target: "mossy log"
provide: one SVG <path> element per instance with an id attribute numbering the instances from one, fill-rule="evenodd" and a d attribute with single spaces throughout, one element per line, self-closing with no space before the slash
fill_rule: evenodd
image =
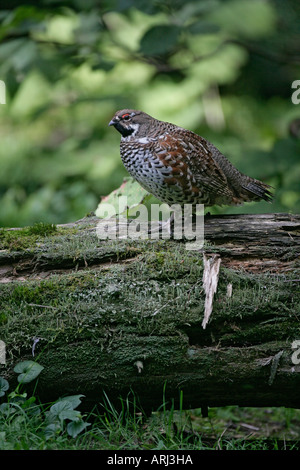
<path id="1" fill-rule="evenodd" d="M 79 393 L 85 395 L 84 406 L 90 407 L 102 401 L 104 391 L 113 404 L 133 393 L 145 411 L 156 410 L 162 405 L 189 408 L 232 405 L 249 406 L 275 406 L 300 407 L 300 281 L 300 215 L 280 214 L 209 216 L 205 218 L 205 244 L 201 250 L 188 251 L 181 240 L 98 240 L 95 229 L 99 220 L 92 216 L 72 224 L 56 226 L 41 224 L 21 229 L 1 229 L 0 238 L 0 338 L 6 345 L 6 364 L 0 365 L 1 373 L 13 388 L 16 378 L 13 367 L 22 360 L 35 360 L 44 367 L 34 388 L 42 401 L 53 401 L 61 396 Z M 203 322 L 206 295 L 203 285 L 203 254 L 209 259 L 217 254 L 220 263 L 217 290 L 213 298 L 212 311 L 205 328 Z"/>

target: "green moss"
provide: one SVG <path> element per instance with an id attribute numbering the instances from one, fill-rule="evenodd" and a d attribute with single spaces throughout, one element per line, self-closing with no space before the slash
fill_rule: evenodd
<path id="1" fill-rule="evenodd" d="M 38 239 L 57 233 L 57 227 L 53 224 L 38 223 L 31 226 L 20 229 L 13 230 L 9 229 L 0 229 L 0 249 L 5 250 L 15 251 L 24 250 L 35 246 Z"/>
<path id="2" fill-rule="evenodd" d="M 28 234 L 32 234 L 36 235 L 45 236 L 57 232 L 57 228 L 55 224 L 45 223 L 41 222 L 33 225 L 34 226 L 27 227 L 26 231 L 27 229 Z"/>
<path id="3" fill-rule="evenodd" d="M 300 332 L 297 321 L 291 314 L 299 305 L 299 295 L 295 292 L 293 296 L 286 289 L 286 277 L 275 279 L 265 275 L 248 276 L 222 269 L 211 321 L 214 323 L 214 338 L 201 327 L 204 308 L 204 294 L 202 288 L 202 265 L 198 259 L 188 275 L 186 270 L 189 263 L 185 260 L 175 269 L 182 254 L 173 252 L 157 258 L 156 254 L 151 251 L 143 255 L 143 262 L 137 260 L 127 266 L 113 265 L 104 271 L 85 271 L 58 276 L 52 276 L 46 280 L 0 286 L 1 295 L 0 308 L 5 314 L 5 328 L 1 332 L 1 339 L 14 344 L 14 348 L 30 348 L 33 336 L 41 336 L 46 342 L 55 339 L 57 346 L 76 341 L 94 341 L 99 345 L 111 345 L 130 344 L 134 335 L 136 345 L 140 334 L 145 344 L 145 337 L 149 335 L 154 338 L 160 336 L 189 338 L 191 344 L 207 344 L 238 345 L 253 344 L 281 339 Z M 233 285 L 233 295 L 229 300 L 226 296 L 226 286 L 229 280 Z M 269 323 L 273 317 L 277 319 L 275 326 Z M 157 276 L 153 275 L 158 267 Z"/>
<path id="4" fill-rule="evenodd" d="M 150 358 L 158 338 L 164 339 L 171 344 L 178 342 L 179 348 L 189 345 L 211 346 L 216 344 L 236 346 L 271 341 L 299 333 L 298 323 L 293 313 L 299 311 L 299 292 L 286 287 L 295 276 L 292 271 L 289 275 L 250 274 L 221 267 L 218 289 L 215 296 L 212 318 L 214 337 L 210 333 L 210 329 L 202 330 L 205 297 L 202 286 L 203 267 L 202 262 L 202 253 L 185 250 L 185 244 L 168 240 L 152 241 L 100 241 L 93 231 L 82 230 L 79 226 L 52 229 L 40 226 L 34 228 L 0 232 L 6 243 L 36 243 L 32 264 L 40 263 L 41 269 L 50 262 L 52 266 L 64 267 L 59 275 L 50 275 L 47 279 L 0 285 L 0 310 L 6 314 L 0 322 L 0 337 L 9 345 L 8 350 L 18 355 L 21 350 L 30 351 L 32 346 L 32 338 L 36 336 L 43 338 L 38 346 L 54 341 L 57 347 L 88 341 L 103 350 L 115 350 L 122 344 L 122 354 L 129 358 L 135 351 L 144 357 Z M 227 297 L 227 284 L 232 283 L 232 298 Z M 174 346 L 161 352 L 167 356 L 173 350 Z M 77 272 L 66 269 L 81 266 L 82 270 Z M 276 317 L 276 326 L 267 323 Z M 129 258 L 130 262 L 123 263 L 118 261 Z M 128 352 L 124 352 L 128 343 Z"/>

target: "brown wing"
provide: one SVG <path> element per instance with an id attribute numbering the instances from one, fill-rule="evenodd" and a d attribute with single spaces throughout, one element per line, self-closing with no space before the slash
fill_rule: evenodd
<path id="1" fill-rule="evenodd" d="M 200 191 L 213 195 L 214 198 L 218 196 L 226 198 L 232 199 L 233 194 L 228 185 L 227 179 L 223 171 L 218 164 L 213 158 L 211 152 L 208 148 L 204 139 L 190 131 L 176 127 L 176 132 L 170 134 L 166 133 L 159 137 L 156 142 L 153 142 L 153 149 L 158 159 L 167 167 L 171 164 L 172 168 L 171 175 L 165 179 L 167 183 L 174 184 L 179 181 L 183 189 L 189 191 L 192 186 L 192 191 L 196 193 Z"/>

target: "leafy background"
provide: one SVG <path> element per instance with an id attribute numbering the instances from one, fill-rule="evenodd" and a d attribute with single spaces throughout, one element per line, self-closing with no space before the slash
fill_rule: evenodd
<path id="1" fill-rule="evenodd" d="M 141 109 L 157 118 L 170 121 L 199 133 L 215 144 L 241 171 L 267 182 L 276 188 L 274 204 L 250 204 L 237 208 L 213 208 L 213 212 L 299 212 L 300 208 L 300 107 L 291 102 L 292 82 L 300 78 L 300 5 L 298 0 L 204 0 L 200 1 L 170 0 L 50 0 L 28 1 L 2 0 L 0 10 L 0 79 L 6 83 L 6 104 L 0 104 L 0 226 L 24 226 L 39 222 L 63 223 L 75 220 L 96 209 L 101 198 L 120 186 L 127 175 L 119 156 L 119 134 L 107 125 L 115 111 L 124 107 Z"/>

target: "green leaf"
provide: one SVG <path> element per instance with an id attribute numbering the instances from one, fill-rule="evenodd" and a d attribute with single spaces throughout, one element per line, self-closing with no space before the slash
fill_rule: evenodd
<path id="1" fill-rule="evenodd" d="M 81 417 L 81 412 L 74 410 L 80 403 L 81 399 L 84 395 L 75 395 L 73 396 L 65 397 L 53 404 L 50 409 L 47 417 L 48 421 L 53 422 L 57 420 L 64 421 L 62 420 L 68 419 L 74 421 L 78 421 Z"/>
<path id="2" fill-rule="evenodd" d="M 90 425 L 90 423 L 86 423 L 82 420 L 78 421 L 73 421 L 67 424 L 67 431 L 70 436 L 74 438 L 88 426 Z"/>
<path id="3" fill-rule="evenodd" d="M 12 408 L 9 403 L 2 403 L 0 406 L 0 413 L 2 413 L 6 415 L 7 416 L 9 415 L 12 410 L 13 406 Z"/>
<path id="4" fill-rule="evenodd" d="M 60 424 L 56 422 L 57 423 L 52 423 L 46 426 L 45 431 L 45 436 L 46 440 L 50 439 L 50 438 L 54 437 L 62 431 L 62 428 Z"/>
<path id="5" fill-rule="evenodd" d="M 67 419 L 71 421 L 79 421 L 82 417 L 81 418 L 81 414 L 79 411 L 75 410 L 71 409 L 73 410 L 65 410 L 59 413 L 59 419 L 62 421 Z"/>
<path id="6" fill-rule="evenodd" d="M 81 402 L 81 398 L 85 396 L 86 395 L 79 394 L 78 395 L 74 395 L 61 398 L 62 399 L 58 402 L 62 402 L 66 401 L 72 406 L 72 410 L 73 409 L 77 408 L 80 404 Z"/>
<path id="7" fill-rule="evenodd" d="M 34 361 L 28 360 L 29 361 L 24 361 L 19 363 L 15 366 L 14 371 L 15 372 L 19 374 L 18 378 L 18 382 L 21 383 L 28 383 L 38 377 L 38 376 L 44 368 L 44 367 Z"/>
<path id="8" fill-rule="evenodd" d="M 5 379 L 2 377 L 0 377 L 0 397 L 4 396 L 6 391 L 9 389 L 9 384 L 6 379 Z"/>
<path id="9" fill-rule="evenodd" d="M 145 205 L 149 211 L 152 204 L 160 204 L 162 203 L 140 186 L 134 179 L 129 177 L 125 179 L 120 187 L 102 199 L 95 213 L 98 218 L 105 218 L 111 216 L 105 210 L 106 205 L 111 205 L 115 212 L 112 216 L 132 217 L 136 215 L 140 205 Z"/>
<path id="10" fill-rule="evenodd" d="M 69 411 L 73 411 L 73 408 L 71 403 L 67 401 L 60 400 L 51 406 L 49 413 L 53 418 L 57 418 L 62 412 Z"/>
<path id="11" fill-rule="evenodd" d="M 74 395 L 76 396 L 65 397 L 52 405 L 47 415 L 47 423 L 55 425 L 53 424 L 60 423 L 61 426 L 64 420 L 69 420 L 73 422 L 80 422 L 82 419 L 81 413 L 74 409 L 80 402 L 80 397 L 84 395 Z M 51 428 L 49 428 L 49 432 L 51 432 Z M 67 400 L 70 399 L 70 401 Z"/>
<path id="12" fill-rule="evenodd" d="M 140 49 L 143 54 L 148 55 L 158 55 L 166 53 L 172 50 L 175 46 L 178 40 L 181 29 L 177 26 L 173 25 L 157 25 L 159 26 L 154 26 L 148 30 L 142 38 L 140 44 Z"/>

